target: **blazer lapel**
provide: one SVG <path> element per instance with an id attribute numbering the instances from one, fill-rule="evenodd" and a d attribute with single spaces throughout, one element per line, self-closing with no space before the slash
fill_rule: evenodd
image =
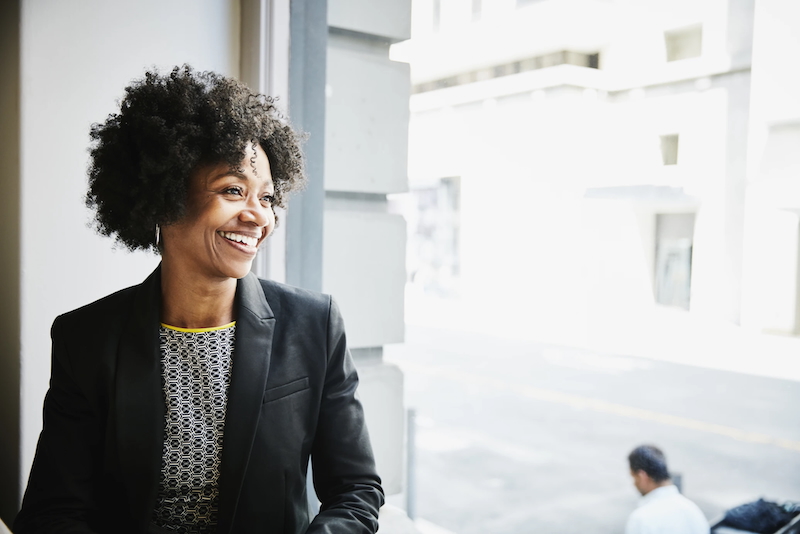
<path id="1" fill-rule="evenodd" d="M 219 486 L 220 492 L 218 529 L 219 534 L 227 534 L 232 527 L 241 488 L 257 427 L 269 370 L 275 321 L 273 312 L 266 300 L 261 284 L 254 274 L 250 273 L 238 281 L 236 297 L 236 331 L 230 383 L 228 393 Z"/>
<path id="2" fill-rule="evenodd" d="M 114 405 L 112 410 L 119 465 L 128 489 L 132 517 L 139 522 L 136 531 L 144 531 L 150 522 L 155 502 L 160 471 L 164 434 L 165 407 L 160 362 L 160 349 L 159 336 L 161 279 L 159 266 L 139 287 L 136 293 L 132 312 L 122 334 L 118 350 Z"/>

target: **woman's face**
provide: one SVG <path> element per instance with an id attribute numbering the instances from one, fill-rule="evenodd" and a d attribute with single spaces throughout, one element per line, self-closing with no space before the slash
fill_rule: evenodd
<path id="1" fill-rule="evenodd" d="M 274 186 L 267 156 L 260 146 L 248 145 L 238 169 L 232 169 L 226 164 L 211 165 L 200 167 L 193 172 L 190 181 L 186 216 L 177 223 L 163 227 L 162 232 L 164 262 L 185 275 L 198 276 L 212 280 L 242 278 L 248 273 L 259 246 L 274 228 L 275 218 L 272 206 Z"/>

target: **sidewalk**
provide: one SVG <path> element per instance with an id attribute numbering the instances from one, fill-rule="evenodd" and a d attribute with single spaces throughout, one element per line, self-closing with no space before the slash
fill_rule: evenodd
<path id="1" fill-rule="evenodd" d="M 422 534 L 456 534 L 451 531 L 443 528 L 422 518 L 419 518 L 414 521 L 416 526 Z"/>
<path id="2" fill-rule="evenodd" d="M 576 322 L 576 326 L 567 334 L 564 329 L 539 329 L 522 311 L 503 316 L 481 306 L 461 301 L 436 298 L 408 291 L 406 295 L 405 319 L 408 324 L 458 331 L 478 332 L 486 335 L 579 348 L 608 355 L 627 356 L 787 380 L 800 381 L 800 338 L 769 335 L 748 331 L 736 325 L 701 317 L 689 312 L 656 306 L 644 313 L 623 318 L 597 317 L 591 321 Z"/>

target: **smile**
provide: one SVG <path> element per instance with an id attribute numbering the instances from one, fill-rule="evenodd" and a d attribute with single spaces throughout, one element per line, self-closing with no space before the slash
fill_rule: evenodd
<path id="1" fill-rule="evenodd" d="M 258 238 L 237 233 L 231 232 L 218 231 L 217 233 L 224 238 L 230 241 L 238 242 L 251 247 L 256 247 L 258 243 Z"/>

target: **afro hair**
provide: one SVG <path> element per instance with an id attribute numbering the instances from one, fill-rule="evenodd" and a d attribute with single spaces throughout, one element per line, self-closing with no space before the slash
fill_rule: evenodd
<path id="1" fill-rule="evenodd" d="M 285 207 L 288 194 L 303 187 L 306 179 L 299 137 L 278 110 L 272 98 L 253 92 L 241 82 L 210 72 L 197 72 L 188 65 L 173 68 L 169 76 L 150 71 L 126 88 L 118 113 L 109 115 L 104 123 L 92 125 L 88 192 L 85 204 L 94 210 L 96 227 L 100 234 L 112 237 L 129 249 L 158 250 L 155 240 L 155 225 L 166 225 L 179 221 L 186 213 L 189 177 L 199 165 L 224 163 L 235 169 L 241 165 L 248 144 L 260 144 L 268 157 L 275 189 L 273 206 Z"/>

